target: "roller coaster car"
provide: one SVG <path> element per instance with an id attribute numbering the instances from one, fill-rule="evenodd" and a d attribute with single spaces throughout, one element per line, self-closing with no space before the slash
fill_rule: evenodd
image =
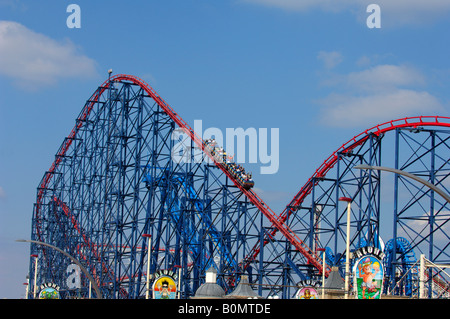
<path id="1" fill-rule="evenodd" d="M 215 160 L 223 166 L 235 179 L 241 186 L 248 190 L 254 186 L 254 182 L 251 178 L 247 178 L 243 176 L 242 172 L 238 172 L 236 169 L 236 164 L 232 162 L 228 162 L 226 159 L 226 153 L 220 154 L 216 152 L 214 147 L 216 143 L 211 144 L 208 142 L 204 142 L 204 145 L 207 151 L 213 156 Z"/>
<path id="2" fill-rule="evenodd" d="M 254 186 L 254 181 L 250 178 L 243 177 L 241 172 L 238 172 L 236 169 L 236 165 L 233 163 L 228 163 L 224 166 L 226 166 L 226 168 L 240 185 L 244 187 L 247 191 L 248 190 Z"/>
<path id="3" fill-rule="evenodd" d="M 240 184 L 242 184 L 243 187 L 247 190 L 251 189 L 254 185 L 254 181 L 252 180 L 247 180 L 243 182 L 241 182 L 238 180 Z"/>

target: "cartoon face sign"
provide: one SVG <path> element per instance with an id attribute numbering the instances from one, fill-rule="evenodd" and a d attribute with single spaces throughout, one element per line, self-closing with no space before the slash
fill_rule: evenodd
<path id="1" fill-rule="evenodd" d="M 299 289 L 299 290 L 296 295 L 296 298 L 299 299 L 318 299 L 318 294 L 316 290 L 312 287 L 306 287 Z"/>
<path id="2" fill-rule="evenodd" d="M 381 263 L 379 259 L 375 257 L 370 255 L 366 255 L 359 259 L 355 265 L 354 271 L 355 273 L 355 284 L 356 294 L 358 299 L 379 299 L 381 295 L 382 291 L 383 276 L 384 270 Z"/>
<path id="3" fill-rule="evenodd" d="M 167 276 L 163 276 L 161 277 L 160 277 L 154 282 L 153 287 L 153 298 L 156 299 L 176 299 L 176 285 L 172 277 Z"/>
<path id="4" fill-rule="evenodd" d="M 39 299 L 60 299 L 60 297 L 59 293 L 56 289 L 49 287 L 47 287 L 40 291 L 39 295 Z"/>

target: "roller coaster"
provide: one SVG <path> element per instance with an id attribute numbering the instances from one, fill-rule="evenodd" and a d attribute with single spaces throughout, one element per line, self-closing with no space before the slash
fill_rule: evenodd
<path id="1" fill-rule="evenodd" d="M 231 161 L 224 150 L 212 140 L 204 140 L 142 79 L 131 75 L 119 74 L 110 77 L 89 97 L 76 120 L 75 126 L 56 152 L 55 160 L 38 185 L 36 202 L 33 208 L 31 239 L 56 246 L 78 259 L 87 269 L 100 289 L 102 298 L 136 299 L 145 297 L 147 276 L 168 269 L 178 274 L 180 298 L 190 298 L 205 280 L 205 271 L 211 267 L 216 268 L 218 281 L 227 293 L 233 292 L 242 274 L 246 274 L 258 294 L 264 297 L 275 295 L 288 299 L 295 295 L 298 282 L 306 280 L 321 280 L 322 274 L 328 276 L 333 265 L 342 268 L 345 246 L 346 207 L 338 199 L 343 196 L 352 198 L 351 219 L 351 247 L 374 246 L 386 251 L 386 292 L 413 296 L 415 278 L 412 274 L 419 252 L 435 263 L 449 263 L 450 239 L 446 230 L 450 216 L 449 204 L 431 190 L 397 174 L 385 175 L 375 170 L 354 170 L 354 166 L 360 164 L 379 166 L 383 164 L 416 174 L 448 192 L 450 168 L 450 117 L 422 116 L 396 120 L 373 127 L 352 138 L 331 154 L 300 189 L 282 212 L 276 214 L 253 189 L 255 182 L 242 166 Z M 50 282 L 59 284 L 62 298 L 87 297 L 90 292 L 88 279 L 81 274 L 76 286 L 68 281 L 70 260 L 46 246 L 31 244 L 29 278 L 36 278 L 34 285 Z M 187 136 L 186 143 L 177 143 L 175 131 Z M 321 253 L 324 249 L 327 263 L 323 266 Z M 183 154 L 183 160 L 176 160 L 173 154 Z M 384 245 L 383 237 L 391 239 Z M 429 278 L 439 275 L 430 273 Z"/>

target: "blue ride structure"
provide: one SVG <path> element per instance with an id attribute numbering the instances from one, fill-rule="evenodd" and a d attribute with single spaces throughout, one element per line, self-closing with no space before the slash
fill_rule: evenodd
<path id="1" fill-rule="evenodd" d="M 383 262 L 385 269 L 385 276 L 387 281 L 384 285 L 388 288 L 395 289 L 394 294 L 413 296 L 414 290 L 417 296 L 418 282 L 418 268 L 417 259 L 409 241 L 402 237 L 398 237 L 396 240 L 392 239 L 387 242 L 384 249 L 385 255 Z M 394 255 L 399 254 L 400 258 Z"/>
<path id="2" fill-rule="evenodd" d="M 414 255 L 424 254 L 427 259 L 434 263 L 448 264 L 450 260 L 450 238 L 448 228 L 450 204 L 432 189 L 403 175 L 383 172 L 374 169 L 362 170 L 354 168 L 363 164 L 368 166 L 391 167 L 417 176 L 449 193 L 448 181 L 450 177 L 450 118 L 435 116 L 422 116 L 395 120 L 378 125 L 364 131 L 347 142 L 329 156 L 289 203 L 280 215 L 280 219 L 288 224 L 314 252 L 324 248 L 328 265 L 343 267 L 345 259 L 347 204 L 340 201 L 341 197 L 349 198 L 351 202 L 350 219 L 350 251 L 356 250 L 362 246 L 372 246 L 386 251 L 387 259 L 385 263 L 387 274 L 384 287 L 386 292 L 412 295 L 411 280 L 407 280 L 409 287 L 398 289 L 398 283 L 405 275 L 411 277 L 410 268 L 414 262 Z M 432 280 L 427 280 L 427 290 L 432 291 Z M 294 262 L 298 263 L 302 257 L 298 255 L 293 257 Z M 391 239 L 384 247 L 382 237 Z M 430 271 L 428 278 L 433 277 Z"/>
<path id="3" fill-rule="evenodd" d="M 73 129 L 57 151 L 54 161 L 39 183 L 32 218 L 31 240 L 58 247 L 79 260 L 91 275 L 99 289 L 101 299 L 132 299 L 145 298 L 147 294 L 147 279 L 160 272 L 172 272 L 177 276 L 180 299 L 192 297 L 205 279 L 206 269 L 216 268 L 218 282 L 228 295 L 236 287 L 242 274 L 247 274 L 255 292 L 264 297 L 278 295 L 282 298 L 294 298 L 299 282 L 321 280 L 323 274 L 328 277 L 332 266 L 341 264 L 344 254 L 346 207 L 338 201 L 341 196 L 351 197 L 351 246 L 354 250 L 361 244 L 378 245 L 380 236 L 394 239 L 388 246 L 388 287 L 396 287 L 396 274 L 403 264 L 412 263 L 411 254 L 425 253 L 430 262 L 450 263 L 449 237 L 446 227 L 449 217 L 449 205 L 430 190 L 412 183 L 401 176 L 386 177 L 377 171 L 359 171 L 352 168 L 359 164 L 380 165 L 385 164 L 419 175 L 448 192 L 447 182 L 450 172 L 450 117 L 420 117 L 395 120 L 369 129 L 344 144 L 325 161 L 281 212 L 276 213 L 255 191 L 255 182 L 240 164 L 232 162 L 223 149 L 210 140 L 204 140 L 143 80 L 131 75 L 119 74 L 110 77 L 89 97 L 77 118 Z M 74 267 L 70 259 L 47 246 L 33 243 L 30 248 L 30 288 L 50 282 L 58 284 L 62 298 L 86 298 L 91 294 L 88 279 Z M 327 263 L 323 266 L 320 251 L 326 247 Z M 386 218 L 392 232 L 386 235 Z M 409 246 L 402 245 L 401 237 L 407 239 Z M 386 160 L 385 154 L 392 155 L 392 161 Z M 34 297 L 31 288 L 28 297 Z"/>
<path id="4" fill-rule="evenodd" d="M 212 266 L 216 268 L 218 281 L 227 293 L 232 291 L 243 273 L 249 274 L 252 283 L 258 283 L 258 292 L 262 295 L 278 293 L 285 263 L 284 257 L 285 241 L 274 240 L 268 245 L 262 245 L 262 238 L 271 230 L 267 226 L 267 220 L 276 222 L 277 216 L 252 189 L 254 182 L 244 169 L 233 163 L 195 133 L 190 127 L 149 85 L 137 77 L 122 74 L 109 77 L 88 99 L 76 121 L 75 126 L 56 153 L 55 160 L 39 184 L 32 222 L 32 240 L 56 246 L 78 259 L 92 275 L 101 292 L 101 298 L 145 298 L 147 277 L 161 271 L 170 271 L 178 275 L 180 298 L 192 297 L 205 279 L 205 271 Z M 60 286 L 62 298 L 83 297 L 89 296 L 89 283 L 82 273 L 76 274 L 70 260 L 48 247 L 32 243 L 31 250 L 30 278 L 33 286 L 52 281 Z M 256 244 L 261 250 L 261 258 L 248 262 L 247 255 Z M 303 249 L 291 230 L 278 223 L 280 232 L 291 236 L 289 240 Z M 147 246 L 150 235 L 151 247 Z"/>
<path id="5" fill-rule="evenodd" d="M 163 174 L 160 178 L 164 180 L 154 181 L 152 175 L 148 174 L 144 180 L 148 189 L 152 189 L 152 185 L 157 185 L 161 188 L 167 190 L 165 195 L 167 211 L 170 215 L 170 220 L 175 226 L 182 225 L 180 231 L 180 235 L 187 239 L 186 241 L 191 263 L 200 263 L 200 269 L 208 269 L 211 267 L 219 268 L 210 255 L 205 258 L 201 258 L 201 253 L 206 251 L 201 247 L 206 243 L 205 237 L 209 238 L 215 247 L 212 251 L 216 251 L 217 256 L 224 258 L 224 264 L 230 267 L 232 273 L 239 273 L 239 266 L 226 244 L 222 241 L 222 236 L 211 219 L 211 211 L 208 211 L 208 204 L 204 205 L 202 200 L 199 197 L 192 184 L 187 181 L 183 174 L 175 173 L 170 179 L 167 174 Z M 184 221 L 186 208 L 191 204 L 190 210 L 196 213 L 198 220 L 202 223 L 201 228 L 205 230 L 202 237 L 197 231 L 198 227 L 192 218 Z M 151 270 L 156 271 L 156 263 Z M 170 193 L 167 189 L 171 190 Z M 208 262 L 205 264 L 201 263 Z"/>

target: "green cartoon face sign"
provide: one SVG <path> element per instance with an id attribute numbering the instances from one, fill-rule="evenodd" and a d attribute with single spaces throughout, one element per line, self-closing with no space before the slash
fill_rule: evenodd
<path id="1" fill-rule="evenodd" d="M 45 284 L 41 286 L 41 290 L 39 294 L 39 299 L 60 299 L 59 288 L 57 285 L 51 284 Z"/>

